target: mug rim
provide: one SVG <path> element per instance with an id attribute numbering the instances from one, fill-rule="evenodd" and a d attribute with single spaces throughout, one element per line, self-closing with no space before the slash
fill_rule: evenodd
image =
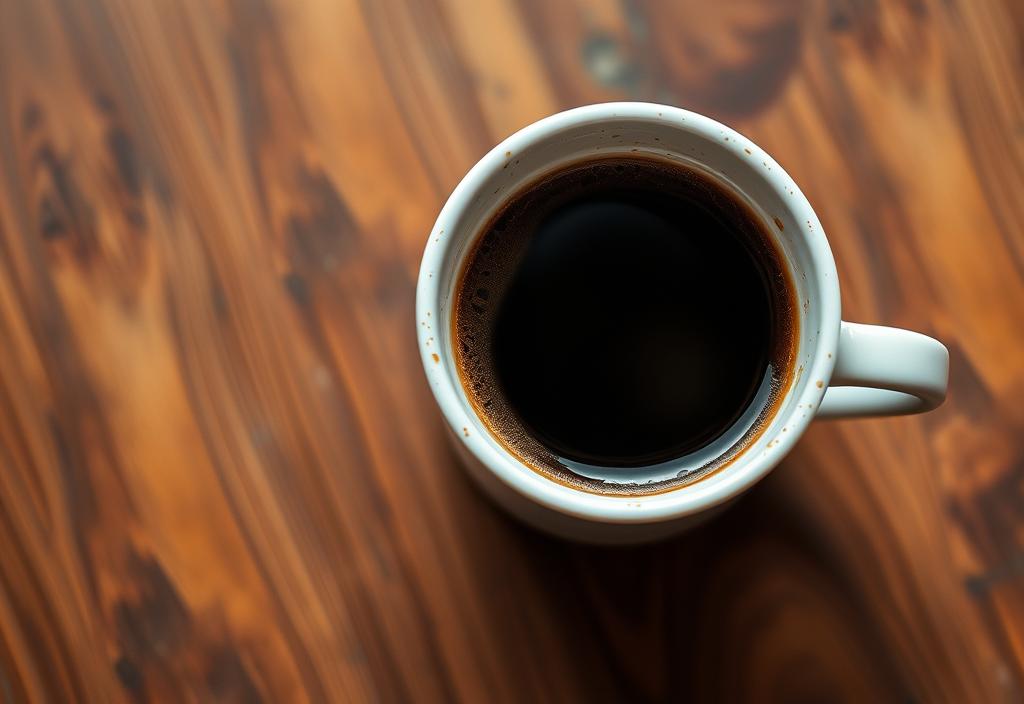
<path id="1" fill-rule="evenodd" d="M 800 400 L 816 411 L 827 388 L 836 360 L 841 318 L 839 287 L 834 258 L 823 229 L 807 198 L 784 169 L 750 139 L 711 118 L 678 107 L 642 102 L 613 102 L 588 105 L 559 112 L 525 126 L 496 145 L 469 170 L 450 195 L 433 226 L 422 257 L 416 292 L 416 319 L 421 360 L 432 392 L 454 436 L 488 471 L 513 490 L 531 500 L 563 514 L 591 521 L 634 524 L 666 521 L 698 513 L 732 499 L 766 476 L 799 440 L 816 413 L 800 414 L 792 408 L 784 416 L 781 408 L 768 427 L 785 418 L 788 431 L 774 437 L 769 449 L 747 455 L 747 447 L 728 465 L 690 484 L 652 494 L 620 495 L 592 493 L 557 482 L 532 469 L 512 453 L 476 433 L 460 433 L 476 415 L 462 391 L 458 373 L 451 374 L 447 364 L 439 364 L 429 322 L 440 307 L 444 277 L 436 276 L 452 253 L 457 237 L 451 229 L 445 237 L 445 223 L 455 222 L 480 193 L 483 185 L 506 164 L 507 153 L 516 154 L 570 127 L 613 121 L 660 122 L 717 143 L 742 158 L 744 149 L 753 151 L 752 166 L 761 179 L 786 201 L 797 222 L 807 221 L 810 226 L 799 233 L 813 266 L 807 277 L 813 276 L 824 300 L 816 301 L 823 324 L 804 374 L 823 383 L 819 386 L 806 384 Z M 437 314 L 433 321 L 446 327 L 438 333 L 449 335 L 449 321 Z M 783 401 L 794 392 L 796 381 L 783 396 Z"/>

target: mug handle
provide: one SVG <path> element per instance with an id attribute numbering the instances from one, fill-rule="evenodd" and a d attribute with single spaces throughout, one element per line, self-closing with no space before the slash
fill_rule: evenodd
<path id="1" fill-rule="evenodd" d="M 945 346 L 935 339 L 912 331 L 882 326 L 858 324 L 842 321 L 836 363 L 831 381 L 816 415 L 820 418 L 849 418 L 913 414 L 931 410 L 939 406 L 945 398 L 948 384 L 949 353 Z"/>

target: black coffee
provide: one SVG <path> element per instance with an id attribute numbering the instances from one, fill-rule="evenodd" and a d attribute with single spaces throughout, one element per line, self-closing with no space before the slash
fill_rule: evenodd
<path id="1" fill-rule="evenodd" d="M 601 493 L 656 492 L 698 479 L 740 451 L 774 412 L 773 402 L 788 380 L 796 339 L 793 286 L 764 222 L 734 194 L 705 175 L 668 160 L 644 157 L 593 159 L 557 171 L 517 193 L 483 231 L 468 258 L 456 294 L 454 332 L 462 380 L 474 406 L 498 440 L 536 470 L 570 484 Z"/>

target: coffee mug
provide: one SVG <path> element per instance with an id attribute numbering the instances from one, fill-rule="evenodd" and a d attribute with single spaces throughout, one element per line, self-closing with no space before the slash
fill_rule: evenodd
<path id="1" fill-rule="evenodd" d="M 416 320 L 421 357 L 429 384 L 469 474 L 495 502 L 528 524 L 565 538 L 608 544 L 636 543 L 661 538 L 698 523 L 754 485 L 782 460 L 815 418 L 846 418 L 917 413 L 936 408 L 945 398 L 948 375 L 948 351 L 938 340 L 907 330 L 845 322 L 840 318 L 840 291 L 834 259 L 822 227 L 805 196 L 779 164 L 749 139 L 708 117 L 674 107 L 646 103 L 620 102 L 585 106 L 549 116 L 518 131 L 485 155 L 458 184 L 439 214 L 422 258 L 416 294 Z M 776 412 L 756 438 L 720 468 L 695 483 L 648 495 L 617 495 L 594 493 L 557 482 L 528 467 L 494 437 L 469 401 L 455 363 L 452 321 L 455 286 L 471 246 L 487 222 L 521 188 L 556 169 L 597 156 L 629 155 L 639 153 L 677 161 L 711 175 L 745 201 L 769 225 L 796 288 L 800 336 L 788 387 L 782 390 Z"/>

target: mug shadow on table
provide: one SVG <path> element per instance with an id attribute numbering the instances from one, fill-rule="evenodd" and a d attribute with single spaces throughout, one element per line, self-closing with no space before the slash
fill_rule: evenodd
<path id="1" fill-rule="evenodd" d="M 500 670 L 492 676 L 526 678 L 542 700 L 631 701 L 693 700 L 836 701 L 837 697 L 871 701 L 908 700 L 907 689 L 879 631 L 827 543 L 794 491 L 784 463 L 776 472 L 715 518 L 683 535 L 657 543 L 631 547 L 604 547 L 571 543 L 528 528 L 497 509 L 475 490 L 471 500 L 484 504 L 478 510 L 458 511 L 464 538 L 485 613 L 487 660 Z M 550 662 L 571 663 L 571 671 L 543 666 Z"/>

